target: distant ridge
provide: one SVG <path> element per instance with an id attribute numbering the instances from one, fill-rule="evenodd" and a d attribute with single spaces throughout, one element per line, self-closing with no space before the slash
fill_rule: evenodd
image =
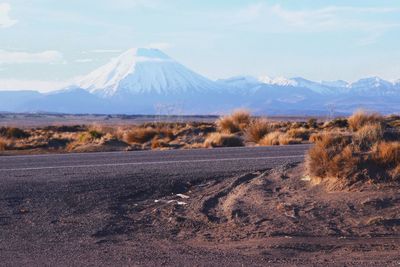
<path id="1" fill-rule="evenodd" d="M 129 50 L 85 76 L 78 78 L 71 86 L 52 93 L 42 94 L 33 91 L 15 92 L 0 92 L 0 110 L 12 112 L 33 112 L 40 111 L 66 113 L 132 114 L 220 114 L 229 112 L 237 108 L 247 108 L 258 114 L 285 115 L 320 115 L 333 113 L 342 114 L 350 113 L 359 108 L 371 109 L 384 113 L 400 113 L 400 80 L 393 82 L 386 81 L 378 77 L 365 78 L 352 83 L 344 81 L 311 81 L 301 77 L 289 78 L 282 77 L 274 78 L 266 76 L 258 78 L 250 76 L 240 76 L 214 81 L 196 73 L 173 59 L 160 50 L 147 48 L 139 48 Z"/>

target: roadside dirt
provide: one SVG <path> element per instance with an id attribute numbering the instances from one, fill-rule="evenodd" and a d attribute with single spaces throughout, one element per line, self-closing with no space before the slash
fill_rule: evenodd
<path id="1" fill-rule="evenodd" d="M 356 185 L 347 191 L 327 192 L 323 186 L 311 186 L 308 181 L 302 181 L 302 165 L 287 165 L 261 173 L 251 173 L 220 181 L 210 181 L 189 185 L 182 189 L 180 194 L 169 194 L 163 198 L 153 199 L 135 203 L 121 203 L 125 211 L 125 219 L 134 221 L 127 236 L 132 234 L 140 236 L 153 245 L 154 250 L 165 251 L 165 247 L 172 248 L 182 247 L 196 254 L 198 251 L 216 253 L 214 265 L 223 265 L 227 262 L 216 255 L 236 255 L 232 260 L 240 257 L 237 263 L 261 265 L 266 263 L 280 265 L 315 264 L 352 265 L 357 266 L 364 265 L 379 266 L 400 264 L 400 200 L 399 187 L 395 185 Z M 115 226 L 120 220 L 118 219 L 94 235 L 100 242 L 115 234 Z M 155 263 L 151 261 L 145 263 Z"/>
<path id="2" fill-rule="evenodd" d="M 5 266 L 41 266 L 45 265 L 84 266 L 295 266 L 398 266 L 400 262 L 400 202 L 399 185 L 355 185 L 347 190 L 327 192 L 322 185 L 311 186 L 308 181 L 302 180 L 303 165 L 289 164 L 274 169 L 240 175 L 226 179 L 193 180 L 155 186 L 153 190 L 142 190 L 140 186 L 125 189 L 111 184 L 106 188 L 83 184 L 75 185 L 71 183 L 62 186 L 65 193 L 61 199 L 58 191 L 55 197 L 44 192 L 40 203 L 28 192 L 25 198 L 7 196 L 1 201 L 0 232 L 0 257 Z"/>

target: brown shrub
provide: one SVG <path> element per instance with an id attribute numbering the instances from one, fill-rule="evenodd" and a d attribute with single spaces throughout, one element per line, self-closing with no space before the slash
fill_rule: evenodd
<path id="1" fill-rule="evenodd" d="M 371 156 L 372 160 L 382 167 L 387 168 L 393 168 L 399 166 L 400 166 L 400 142 L 381 142 L 376 144 L 375 144 L 372 150 Z"/>
<path id="2" fill-rule="evenodd" d="M 356 131 L 363 127 L 364 125 L 368 124 L 372 124 L 383 123 L 384 119 L 379 113 L 370 112 L 362 110 L 358 110 L 360 111 L 357 111 L 351 116 L 348 119 L 349 128 L 354 131 Z"/>
<path id="3" fill-rule="evenodd" d="M 381 124 L 377 123 L 373 123 L 375 124 L 366 124 L 359 129 L 354 133 L 353 138 L 353 143 L 361 150 L 368 150 L 376 143 L 382 140 L 384 136 L 384 130 Z"/>
<path id="4" fill-rule="evenodd" d="M 211 133 L 206 139 L 204 142 L 204 147 L 236 147 L 243 146 L 244 144 L 242 138 L 236 135 L 232 134 Z"/>
<path id="5" fill-rule="evenodd" d="M 297 139 L 305 140 L 309 140 L 311 133 L 311 131 L 305 128 L 294 128 L 287 131 L 287 135 L 292 138 Z"/>
<path id="6" fill-rule="evenodd" d="M 135 128 L 129 131 L 125 134 L 125 141 L 129 143 L 143 143 L 147 142 L 151 140 L 157 135 L 157 131 L 154 129 L 150 127 L 146 127 L 148 128 Z"/>
<path id="7" fill-rule="evenodd" d="M 347 119 L 345 118 L 336 118 L 330 121 L 325 122 L 323 126 L 325 128 L 345 128 L 349 127 L 349 124 Z"/>
<path id="8" fill-rule="evenodd" d="M 308 128 L 317 128 L 318 126 L 318 120 L 315 118 L 310 118 L 307 120 L 307 124 Z"/>
<path id="9" fill-rule="evenodd" d="M 287 134 L 277 131 L 273 132 L 272 132 L 263 137 L 258 143 L 259 145 L 264 146 L 284 145 L 297 144 L 301 143 L 301 139 L 298 139 L 290 137 Z"/>
<path id="10" fill-rule="evenodd" d="M 347 151 L 345 155 L 339 156 L 334 162 L 332 159 L 340 154 L 351 142 L 351 138 L 346 136 L 340 135 L 332 135 L 328 134 L 322 136 L 309 151 L 307 156 L 306 163 L 306 167 L 308 174 L 312 177 L 321 178 L 325 178 L 331 176 L 331 175 L 336 176 L 335 172 L 339 169 L 335 165 L 342 162 L 341 158 L 345 158 L 349 156 Z"/>
<path id="11" fill-rule="evenodd" d="M 321 132 L 317 133 L 312 133 L 309 138 L 309 142 L 314 143 L 318 141 L 322 140 L 323 136 L 327 133 Z"/>
<path id="12" fill-rule="evenodd" d="M 245 129 L 249 124 L 251 120 L 251 117 L 249 112 L 245 110 L 238 110 L 231 114 L 232 115 L 222 117 L 217 120 L 216 123 L 218 130 L 223 133 L 236 133 L 241 131 Z"/>
<path id="13" fill-rule="evenodd" d="M 153 139 L 151 142 L 151 148 L 153 149 L 157 149 L 166 148 L 170 147 L 167 141 L 166 140 L 158 139 Z"/>
<path id="14" fill-rule="evenodd" d="M 248 126 L 245 131 L 245 137 L 246 141 L 251 142 L 253 142 L 257 143 L 267 134 L 274 130 L 273 129 L 272 125 L 265 119 L 254 119 Z"/>
<path id="15" fill-rule="evenodd" d="M 27 132 L 19 128 L 15 128 L 11 127 L 12 128 L 7 127 L 4 127 L 0 128 L 0 136 L 2 136 L 11 139 L 22 139 L 30 137 L 30 134 Z"/>
<path id="16" fill-rule="evenodd" d="M 2 139 L 0 139 L 0 151 L 5 151 L 7 148 L 7 141 Z"/>
<path id="17" fill-rule="evenodd" d="M 392 180 L 396 181 L 400 181 L 400 163 L 399 165 L 394 168 L 394 169 L 389 172 L 389 173 L 392 178 Z"/>

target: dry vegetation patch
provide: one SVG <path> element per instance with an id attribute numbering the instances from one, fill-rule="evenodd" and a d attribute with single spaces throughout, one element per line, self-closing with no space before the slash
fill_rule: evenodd
<path id="1" fill-rule="evenodd" d="M 204 147 L 210 148 L 211 147 L 236 147 L 243 146 L 244 144 L 242 138 L 234 134 L 215 133 L 211 133 L 207 138 L 204 143 Z"/>
<path id="2" fill-rule="evenodd" d="M 251 117 L 250 113 L 246 110 L 237 110 L 230 115 L 219 118 L 216 123 L 217 127 L 220 132 L 225 133 L 231 134 L 241 132 L 239 131 L 244 131 L 251 121 Z"/>
<path id="3" fill-rule="evenodd" d="M 266 119 L 254 119 L 247 127 L 245 130 L 245 137 L 246 141 L 251 142 L 257 143 L 265 136 L 269 133 L 275 130 L 274 129 L 273 125 Z"/>
<path id="4" fill-rule="evenodd" d="M 368 124 L 373 124 L 382 123 L 384 122 L 384 118 L 378 113 L 362 110 L 360 110 L 356 112 L 351 116 L 348 119 L 349 128 L 354 131 L 356 131 Z"/>
<path id="5" fill-rule="evenodd" d="M 311 176 L 314 182 L 318 182 L 328 181 L 342 187 L 351 185 L 358 182 L 363 182 L 367 181 L 376 182 L 399 181 L 400 159 L 400 143 L 397 141 L 392 141 L 393 137 L 393 128 L 389 127 L 382 116 L 376 113 L 358 111 L 349 118 L 349 127 L 351 131 L 346 133 L 342 132 L 328 132 L 324 134 L 316 134 L 311 136 L 315 144 L 309 151 L 306 162 L 307 170 L 307 174 Z"/>

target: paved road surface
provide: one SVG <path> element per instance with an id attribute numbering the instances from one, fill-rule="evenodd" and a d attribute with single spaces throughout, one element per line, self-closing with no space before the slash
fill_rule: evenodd
<path id="1" fill-rule="evenodd" d="M 71 178 L 82 179 L 96 179 L 100 176 L 107 178 L 118 176 L 130 176 L 140 172 L 146 172 L 149 179 L 155 178 L 151 174 L 164 175 L 171 173 L 181 174 L 183 179 L 188 174 L 208 175 L 258 170 L 276 166 L 285 162 L 301 161 L 309 145 L 297 145 L 295 146 L 240 148 L 209 149 L 189 150 L 155 151 L 124 152 L 68 154 L 0 157 L 0 183 L 10 180 L 14 182 L 22 180 L 29 182 L 36 180 L 56 179 L 60 181 Z"/>
<path id="2" fill-rule="evenodd" d="M 254 171 L 260 171 L 286 163 L 302 161 L 309 146 L 305 145 L 296 146 L 186 150 L 150 152 L 131 152 L 22 156 L 0 157 L 0 264 L 20 266 L 57 265 L 130 265 L 141 261 L 127 262 L 132 252 L 121 246 L 121 251 L 115 249 L 119 244 L 107 243 L 102 245 L 97 238 L 99 234 L 113 236 L 126 234 L 132 222 L 127 220 L 124 214 L 126 203 L 161 197 L 166 194 L 184 192 L 190 183 L 215 179 L 222 179 L 243 173 Z"/>

